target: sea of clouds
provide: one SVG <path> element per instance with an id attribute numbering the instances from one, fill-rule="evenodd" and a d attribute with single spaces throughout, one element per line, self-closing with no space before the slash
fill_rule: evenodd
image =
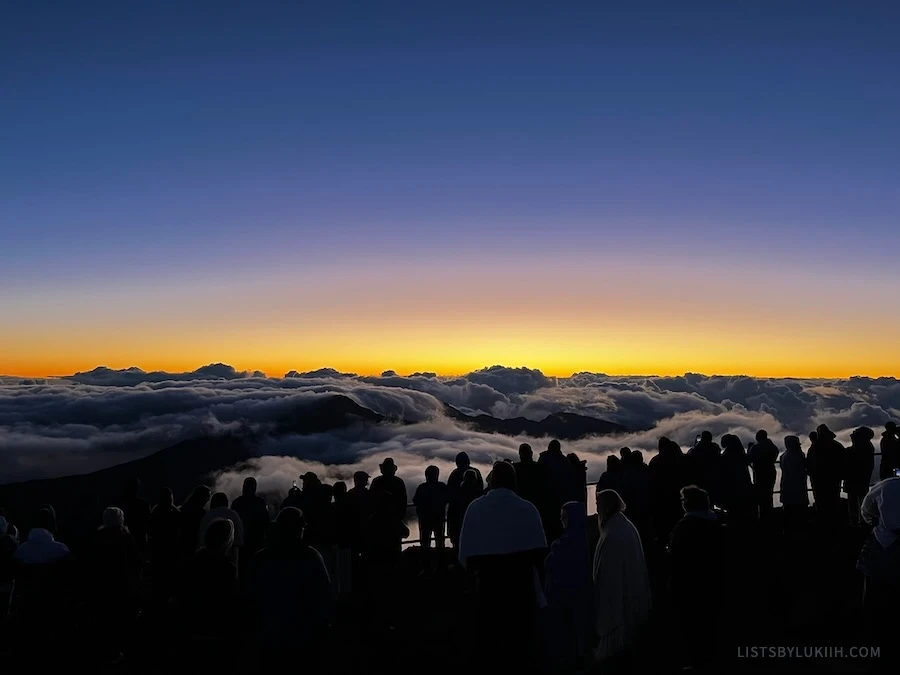
<path id="1" fill-rule="evenodd" d="M 691 374 L 675 377 L 614 376 L 582 372 L 567 378 L 549 377 L 535 369 L 495 366 L 457 377 L 439 377 L 432 373 L 401 375 L 389 370 L 379 376 L 358 376 L 329 369 L 270 378 L 260 372 L 239 372 L 225 364 L 213 364 L 188 373 L 145 372 L 136 368 L 113 370 L 104 368 L 46 381 L 0 377 L 0 483 L 84 473 L 134 459 L 192 437 L 245 430 L 259 434 L 257 457 L 241 471 L 225 469 L 216 477 L 217 487 L 235 495 L 246 473 L 256 474 L 264 491 L 282 492 L 304 471 L 313 470 L 329 480 L 349 479 L 357 468 L 374 473 L 383 457 L 393 456 L 409 486 L 419 484 L 425 465 L 437 463 L 447 474 L 458 451 L 467 451 L 475 464 L 485 468 L 497 458 L 514 457 L 520 442 L 529 441 L 538 452 L 549 439 L 514 438 L 476 432 L 444 416 L 444 402 L 468 413 L 539 420 L 553 412 L 572 412 L 617 422 L 633 431 L 621 435 L 590 438 L 564 444 L 567 452 L 575 452 L 588 461 L 589 478 L 596 478 L 603 470 L 606 454 L 626 445 L 653 454 L 659 437 L 665 435 L 687 447 L 701 430 L 708 429 L 717 437 L 732 432 L 748 442 L 758 429 L 767 429 L 777 442 L 790 432 L 802 436 L 821 422 L 829 425 L 845 443 L 853 429 L 863 424 L 879 430 L 887 419 L 900 419 L 900 381 L 894 378 L 781 379 Z M 320 397 L 339 393 L 392 420 L 411 422 L 364 426 L 311 435 L 269 435 L 277 420 Z"/>

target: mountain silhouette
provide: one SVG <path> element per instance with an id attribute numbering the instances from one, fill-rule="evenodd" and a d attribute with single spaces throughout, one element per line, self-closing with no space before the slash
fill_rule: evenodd
<path id="1" fill-rule="evenodd" d="M 445 404 L 445 415 L 477 431 L 513 436 L 525 435 L 536 438 L 552 437 L 562 440 L 576 440 L 594 435 L 609 435 L 630 431 L 625 426 L 598 418 L 563 412 L 551 414 L 539 421 L 532 420 L 522 417 L 503 419 L 484 414 L 474 416 L 468 415 L 450 405 Z"/>

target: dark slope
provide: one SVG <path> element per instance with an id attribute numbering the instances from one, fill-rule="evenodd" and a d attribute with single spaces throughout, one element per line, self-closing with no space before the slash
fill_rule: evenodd
<path id="1" fill-rule="evenodd" d="M 512 436 L 524 435 L 536 438 L 550 437 L 562 440 L 575 440 L 594 435 L 608 435 L 629 431 L 624 426 L 597 418 L 570 413 L 554 413 L 539 421 L 530 420 L 523 417 L 501 419 L 486 415 L 470 416 L 449 405 L 445 405 L 445 414 L 477 431 L 488 433 L 494 433 Z"/>

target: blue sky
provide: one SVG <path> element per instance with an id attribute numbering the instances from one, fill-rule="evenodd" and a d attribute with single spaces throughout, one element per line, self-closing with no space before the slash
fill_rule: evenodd
<path id="1" fill-rule="evenodd" d="M 559 266 L 593 252 L 601 262 L 620 255 L 692 265 L 725 260 L 745 270 L 763 262 L 805 270 L 828 267 L 884 284 L 884 270 L 897 259 L 900 167 L 900 10 L 895 2 L 781 2 L 635 3 L 437 3 L 28 2 L 5 8 L 0 35 L 0 127 L 5 131 L 0 171 L 0 311 L 4 310 L 4 287 L 20 305 L 31 289 L 90 288 L 186 278 L 211 281 L 314 261 L 338 277 L 352 264 L 397 266 L 400 260 L 435 258 L 446 265 L 477 258 L 553 256 Z"/>

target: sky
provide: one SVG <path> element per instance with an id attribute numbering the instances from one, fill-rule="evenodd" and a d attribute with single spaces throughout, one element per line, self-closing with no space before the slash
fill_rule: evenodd
<path id="1" fill-rule="evenodd" d="M 892 2 L 423 3 L 111 2 L 50 3 L 38 0 L 3 8 L 0 42 L 0 373 L 28 376 L 62 375 L 98 366 L 188 371 L 214 361 L 277 375 L 327 366 L 356 373 L 432 371 L 456 375 L 496 363 L 531 366 L 553 376 L 582 371 L 662 375 L 689 372 L 801 377 L 900 374 L 900 46 L 896 39 L 900 8 Z"/>

